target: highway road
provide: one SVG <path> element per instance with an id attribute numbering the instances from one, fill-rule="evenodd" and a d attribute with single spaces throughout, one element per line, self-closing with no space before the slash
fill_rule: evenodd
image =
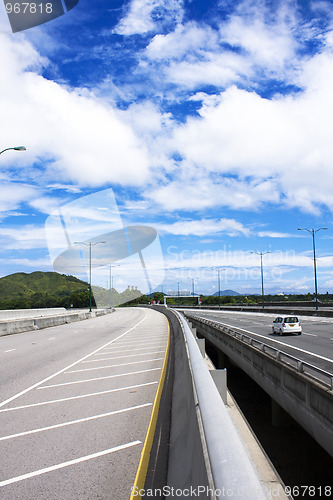
<path id="1" fill-rule="evenodd" d="M 135 477 L 151 414 L 152 408 L 161 373 L 168 337 L 168 325 L 165 316 L 153 310 L 134 308 L 121 308 L 112 314 L 62 326 L 0 338 L 0 373 L 1 387 L 0 410 L 0 498 L 7 500 L 76 500 L 111 499 L 128 500 Z"/>
<path id="2" fill-rule="evenodd" d="M 302 335 L 287 335 L 281 336 L 276 333 L 272 334 L 272 322 L 279 315 L 276 313 L 260 313 L 232 311 L 213 311 L 205 310 L 181 309 L 191 315 L 200 317 L 219 322 L 225 325 L 239 329 L 245 333 L 295 357 L 305 361 L 333 374 L 333 318 L 329 318 L 313 316 L 298 316 L 301 322 L 303 330 Z"/>

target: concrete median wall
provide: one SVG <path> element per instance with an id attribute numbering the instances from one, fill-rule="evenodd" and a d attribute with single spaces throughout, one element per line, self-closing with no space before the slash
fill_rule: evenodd
<path id="1" fill-rule="evenodd" d="M 168 487 L 178 489 L 183 491 L 191 487 L 197 490 L 199 486 L 202 488 L 208 488 L 209 484 L 204 455 L 202 440 L 198 423 L 197 408 L 197 401 L 193 383 L 192 375 L 188 360 L 188 353 L 179 321 L 175 315 L 170 311 L 165 311 L 166 314 L 172 326 L 174 341 L 174 383 L 172 396 L 171 427 L 168 466 Z M 199 498 L 212 498 L 205 492 L 200 493 Z"/>
<path id="2" fill-rule="evenodd" d="M 180 309 L 211 310 L 232 311 L 251 312 L 255 312 L 271 314 L 273 313 L 279 315 L 291 315 L 291 314 L 299 316 L 314 316 L 333 317 L 333 310 L 320 310 L 316 311 L 314 307 L 312 308 L 296 308 L 285 305 L 281 305 L 281 307 L 275 307 L 265 306 L 265 309 L 259 306 L 220 306 L 222 307 L 207 305 L 209 306 L 201 306 L 169 305 L 168 308 Z"/>
<path id="3" fill-rule="evenodd" d="M 47 316 L 52 316 L 66 313 L 66 310 L 63 306 L 58 308 L 51 308 L 29 309 L 24 309 L 4 310 L 0 310 L 0 321 L 5 320 L 11 319 L 30 318 L 34 318 L 40 316 L 42 317 Z"/>
<path id="4" fill-rule="evenodd" d="M 113 312 L 109 309 L 93 310 L 92 312 L 84 311 L 66 313 L 66 309 L 58 308 L 61 312 L 60 314 L 54 315 L 37 316 L 29 318 L 17 319 L 11 319 L 4 321 L 0 320 L 0 336 L 47 328 L 61 325 L 83 320 Z M 35 311 L 34 309 L 29 311 Z"/>

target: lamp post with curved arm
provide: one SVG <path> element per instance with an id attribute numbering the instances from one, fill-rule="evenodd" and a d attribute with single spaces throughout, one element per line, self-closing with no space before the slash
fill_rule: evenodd
<path id="1" fill-rule="evenodd" d="M 314 272 L 315 286 L 315 300 L 316 310 L 318 310 L 318 300 L 317 281 L 316 263 L 316 259 L 315 240 L 315 233 L 316 233 L 321 230 L 328 230 L 326 229 L 328 228 L 324 227 L 323 228 L 313 229 L 302 228 L 298 228 L 298 230 L 304 230 L 308 232 L 312 235 L 313 249 Z"/>
<path id="2" fill-rule="evenodd" d="M 4 149 L 5 150 L 0 151 L 0 154 L 4 153 L 6 151 L 10 150 L 21 151 L 25 151 L 26 149 L 26 147 L 24 146 L 15 146 L 17 147 L 12 147 Z"/>

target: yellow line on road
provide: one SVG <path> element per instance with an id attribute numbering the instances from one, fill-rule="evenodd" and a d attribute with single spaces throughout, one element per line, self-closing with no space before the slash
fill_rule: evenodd
<path id="1" fill-rule="evenodd" d="M 168 340 L 165 355 L 161 376 L 154 402 L 150 421 L 147 433 L 143 447 L 139 464 L 134 483 L 132 487 L 132 492 L 130 500 L 139 499 L 143 496 L 139 494 L 132 494 L 135 492 L 137 493 L 144 488 L 150 457 L 158 416 L 161 397 L 164 385 L 169 354 L 170 344 L 170 327 L 168 321 Z"/>

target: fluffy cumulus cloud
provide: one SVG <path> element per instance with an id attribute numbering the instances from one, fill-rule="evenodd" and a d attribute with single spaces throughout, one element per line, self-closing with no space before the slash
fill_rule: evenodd
<path id="1" fill-rule="evenodd" d="M 194 89 L 203 84 L 215 86 L 219 88 L 238 83 L 245 85 L 255 86 L 258 76 L 264 80 L 274 78 L 293 81 L 293 71 L 297 65 L 297 52 L 301 45 L 301 41 L 295 38 L 295 27 L 299 27 L 291 9 L 283 8 L 278 9 L 276 16 L 272 17 L 263 2 L 255 4 L 246 1 L 239 4 L 243 7 L 223 20 L 216 19 L 214 26 L 199 22 L 189 21 L 182 24 L 178 24 L 174 31 L 165 34 L 157 33 L 146 48 L 145 56 L 149 63 L 158 66 L 164 81 L 169 81 L 190 89 Z M 303 37 L 308 36 L 304 31 Z"/>
<path id="2" fill-rule="evenodd" d="M 23 36 L 11 37 L 0 34 L 0 60 L 2 68 L 0 79 L 0 104 L 2 112 L 2 119 L 6 124 L 6 129 L 2 130 L 2 143 L 6 145 L 21 142 L 28 148 L 26 153 L 14 156 L 2 155 L 2 169 L 11 164 L 21 168 L 25 165 L 42 164 L 47 176 L 53 180 L 71 182 L 85 186 L 99 186 L 109 182 L 138 185 L 145 182 L 149 169 L 149 161 L 146 147 L 136 136 L 132 129 L 115 109 L 91 95 L 83 95 L 77 90 L 68 88 L 41 76 L 40 69 L 47 63 Z"/>
<path id="3" fill-rule="evenodd" d="M 153 72 L 155 81 L 163 87 L 174 83 L 175 100 L 179 100 L 178 92 L 187 92 L 188 102 L 201 101 L 197 116 L 188 117 L 184 124 L 175 124 L 169 128 L 170 140 L 164 142 L 171 156 L 181 158 L 171 180 L 150 190 L 148 196 L 167 208 L 199 209 L 219 205 L 235 208 L 256 208 L 269 201 L 311 212 L 319 213 L 321 204 L 333 209 L 333 200 L 330 190 L 333 180 L 332 162 L 333 158 L 333 139 L 330 121 L 333 110 L 333 99 L 331 90 L 333 83 L 333 34 L 328 15 L 326 29 L 319 29 L 314 18 L 306 24 L 292 2 L 281 2 L 273 15 L 266 7 L 265 2 L 246 1 L 240 3 L 231 15 L 222 21 L 216 20 L 215 27 L 193 21 L 180 24 L 168 34 L 159 33 L 154 36 L 141 57 L 142 67 Z M 207 94 L 198 90 L 206 85 L 213 86 L 216 90 Z M 266 84 L 271 90 L 267 97 L 263 91 Z M 308 51 L 309 44 L 316 48 Z M 321 9 L 327 8 L 327 4 L 323 3 Z"/>
<path id="4" fill-rule="evenodd" d="M 208 96 L 201 96 L 203 104 L 200 110 L 200 117 L 192 117 L 184 124 L 175 129 L 173 137 L 173 147 L 183 159 L 184 169 L 188 169 L 188 165 L 194 165 L 209 175 L 218 173 L 223 176 L 235 175 L 242 179 L 253 179 L 247 183 L 249 188 L 254 179 L 260 184 L 265 181 L 273 187 L 271 195 L 273 201 L 279 200 L 275 190 L 279 190 L 287 205 L 312 210 L 319 204 L 324 204 L 333 209 L 333 201 L 330 187 L 333 182 L 332 160 L 333 156 L 333 138 L 330 122 L 333 111 L 333 97 L 330 90 L 333 84 L 333 54 L 326 53 L 315 56 L 304 64 L 299 80 L 304 86 L 304 92 L 284 97 L 280 96 L 270 99 L 263 98 L 256 93 L 232 87 L 213 100 Z M 253 199 L 250 192 L 249 199 Z"/>
<path id="5" fill-rule="evenodd" d="M 273 17 L 263 2 L 243 1 L 227 16 L 213 22 L 185 21 L 183 0 L 134 0 L 126 3 L 123 17 L 114 31 L 119 35 L 147 34 L 146 48 L 138 51 L 134 77 L 146 76 L 145 87 L 140 79 L 136 90 L 132 80 L 131 95 L 146 93 L 146 100 L 138 99 L 124 110 L 96 97 L 94 93 L 59 84 L 42 76 L 42 70 L 49 64 L 23 35 L 12 37 L 0 34 L 0 104 L 7 127 L 2 133 L 3 145 L 21 143 L 27 146 L 27 153 L 2 157 L 2 169 L 12 165 L 19 172 L 37 172 L 51 186 L 72 183 L 76 191 L 82 187 L 101 187 L 109 183 L 138 186 L 149 200 L 164 208 L 196 210 L 219 206 L 235 209 L 257 209 L 270 202 L 318 212 L 321 203 L 333 209 L 333 201 L 330 190 L 333 180 L 333 141 L 330 121 L 333 113 L 333 34 L 329 28 L 319 33 L 313 23 L 302 23 L 292 2 L 281 2 Z M 179 122 L 169 109 L 173 106 L 185 106 L 195 104 L 197 112 Z M 261 84 L 269 81 L 278 90 L 265 97 Z M 309 40 L 318 47 L 304 57 L 302 50 Z M 43 211 L 47 211 L 44 200 L 34 203 Z M 15 199 L 4 207 L 16 209 Z M 30 194 L 22 191 L 22 199 L 29 198 Z"/>
<path id="6" fill-rule="evenodd" d="M 229 208 L 237 210 L 249 209 L 258 210 L 264 203 L 277 202 L 279 198 L 279 192 L 274 182 L 269 180 L 256 181 L 256 180 L 249 182 L 232 177 L 220 177 L 203 171 L 193 170 L 189 164 L 187 167 L 182 167 L 181 173 L 173 178 L 173 180 L 163 185 L 146 190 L 146 195 L 157 207 L 161 206 L 165 209 L 170 210 L 174 209 L 189 210 L 196 212 L 215 207 L 220 207 Z"/>

